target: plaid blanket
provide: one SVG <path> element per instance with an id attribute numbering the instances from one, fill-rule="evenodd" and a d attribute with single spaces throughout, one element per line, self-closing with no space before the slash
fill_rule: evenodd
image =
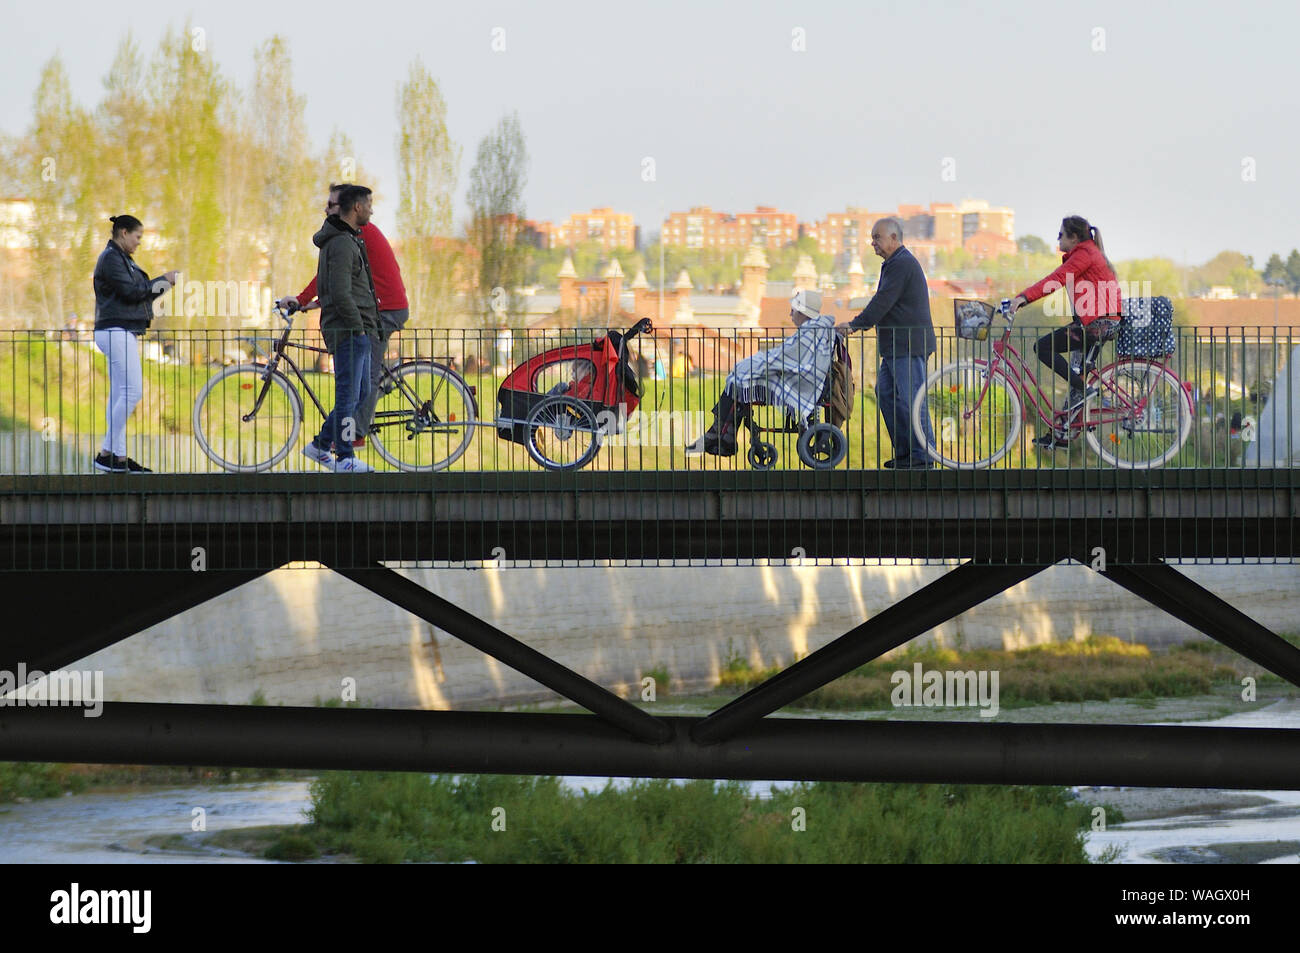
<path id="1" fill-rule="evenodd" d="M 831 365 L 835 332 L 833 315 L 823 314 L 806 322 L 780 345 L 739 361 L 728 376 L 724 390 L 738 401 L 783 406 L 799 420 L 804 420 L 814 411 L 822 394 Z"/>

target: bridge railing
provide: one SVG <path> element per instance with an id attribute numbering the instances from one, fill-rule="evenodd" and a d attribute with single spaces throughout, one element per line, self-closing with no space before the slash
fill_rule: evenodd
<path id="1" fill-rule="evenodd" d="M 1300 453 L 1300 426 L 1293 410 L 1300 399 L 1300 368 L 1291 328 L 1176 328 L 1175 352 L 1157 363 L 1124 363 L 1109 343 L 1100 356 L 1101 392 L 1094 398 L 1099 425 L 1075 433 L 1067 446 L 1045 449 L 1034 443 L 1060 421 L 1052 416 L 1065 402 L 1066 386 L 1034 354 L 1034 340 L 1054 328 L 1016 327 L 1011 341 L 1025 365 L 985 384 L 977 369 L 992 358 L 992 342 L 963 340 L 943 326 L 926 373 L 956 364 L 957 372 L 928 386 L 930 418 L 939 450 L 953 463 L 969 465 L 1004 446 L 994 468 L 1032 470 L 1140 468 L 1193 469 L 1293 466 Z M 317 472 L 323 469 L 301 453 L 335 402 L 330 355 L 298 346 L 320 346 L 320 333 L 297 327 L 282 362 L 283 381 L 268 389 L 258 412 L 245 422 L 263 385 L 256 371 L 240 375 L 241 365 L 263 369 L 281 329 L 270 321 L 242 329 L 157 331 L 140 338 L 142 395 L 126 423 L 127 455 L 158 473 L 245 472 L 281 453 L 266 472 Z M 408 329 L 389 342 L 388 363 L 405 370 L 388 383 L 377 405 L 378 432 L 355 452 L 378 471 L 433 468 L 441 472 L 536 471 L 548 469 L 528 447 L 528 414 L 549 391 L 583 387 L 582 353 L 604 332 L 599 329 Z M 735 364 L 781 342 L 791 329 L 669 327 L 632 339 L 627 358 L 643 389 L 639 399 L 618 393 L 618 406 L 597 416 L 594 438 L 581 418 L 551 409 L 549 442 L 539 457 L 561 467 L 576 464 L 590 439 L 598 448 L 581 469 L 612 472 L 751 469 L 744 433 L 736 456 L 687 455 L 684 451 L 712 422 L 712 410 Z M 106 360 L 89 332 L 0 332 L 0 474 L 79 474 L 93 472 L 91 462 L 105 442 L 110 394 Z M 856 390 L 852 416 L 842 426 L 847 451 L 839 469 L 879 470 L 896 455 L 877 398 L 879 362 L 875 332 L 848 338 Z M 773 471 L 806 469 L 783 409 L 756 407 L 753 418 L 776 453 Z M 535 397 L 503 404 L 498 393 L 514 370 L 547 353 L 571 356 L 545 364 L 526 386 Z M 1126 417 L 1106 409 L 1124 399 L 1144 406 Z M 292 426 L 300 402 L 301 423 Z"/>

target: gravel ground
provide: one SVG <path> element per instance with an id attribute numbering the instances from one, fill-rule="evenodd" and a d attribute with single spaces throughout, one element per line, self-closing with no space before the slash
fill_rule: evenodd
<path id="1" fill-rule="evenodd" d="M 1177 816 L 1203 814 L 1208 812 L 1265 805 L 1273 802 L 1269 799 L 1257 795 L 1212 789 L 1165 788 L 1125 788 L 1091 787 L 1076 789 L 1080 800 L 1090 805 L 1102 805 L 1114 807 L 1122 811 L 1127 822 Z"/>

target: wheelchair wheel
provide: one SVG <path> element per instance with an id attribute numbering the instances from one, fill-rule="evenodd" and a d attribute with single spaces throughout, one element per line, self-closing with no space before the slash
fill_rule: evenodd
<path id="1" fill-rule="evenodd" d="M 778 458 L 778 452 L 773 444 L 766 442 L 759 442 L 752 445 L 748 451 L 747 458 L 751 466 L 756 470 L 768 470 L 774 467 Z"/>
<path id="2" fill-rule="evenodd" d="M 843 461 L 847 454 L 847 441 L 842 431 L 837 427 L 829 423 L 819 423 L 801 432 L 796 445 L 799 458 L 807 466 L 814 469 L 826 470 L 833 469 Z"/>
<path id="3" fill-rule="evenodd" d="M 570 470 L 584 467 L 600 449 L 600 435 L 595 414 L 585 401 L 555 394 L 537 403 L 527 418 L 527 450 L 536 462 L 549 470 Z"/>

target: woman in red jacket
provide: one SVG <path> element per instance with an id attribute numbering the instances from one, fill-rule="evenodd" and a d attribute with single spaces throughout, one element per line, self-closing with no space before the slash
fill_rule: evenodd
<path id="1" fill-rule="evenodd" d="M 1113 269 L 1105 253 L 1100 232 L 1079 215 L 1063 219 L 1058 239 L 1059 248 L 1063 255 L 1062 265 L 1043 279 L 1026 289 L 1011 301 L 1012 312 L 1063 287 L 1070 301 L 1074 318 L 1070 324 L 1040 338 L 1033 347 L 1040 360 L 1069 382 L 1070 390 L 1066 411 L 1073 413 L 1082 408 L 1087 398 L 1081 370 L 1076 370 L 1069 358 L 1070 351 L 1086 352 L 1091 345 L 1110 337 L 1117 328 L 1122 306 L 1120 287 Z M 1047 450 L 1068 443 L 1068 433 L 1058 429 L 1036 439 L 1035 443 Z"/>

